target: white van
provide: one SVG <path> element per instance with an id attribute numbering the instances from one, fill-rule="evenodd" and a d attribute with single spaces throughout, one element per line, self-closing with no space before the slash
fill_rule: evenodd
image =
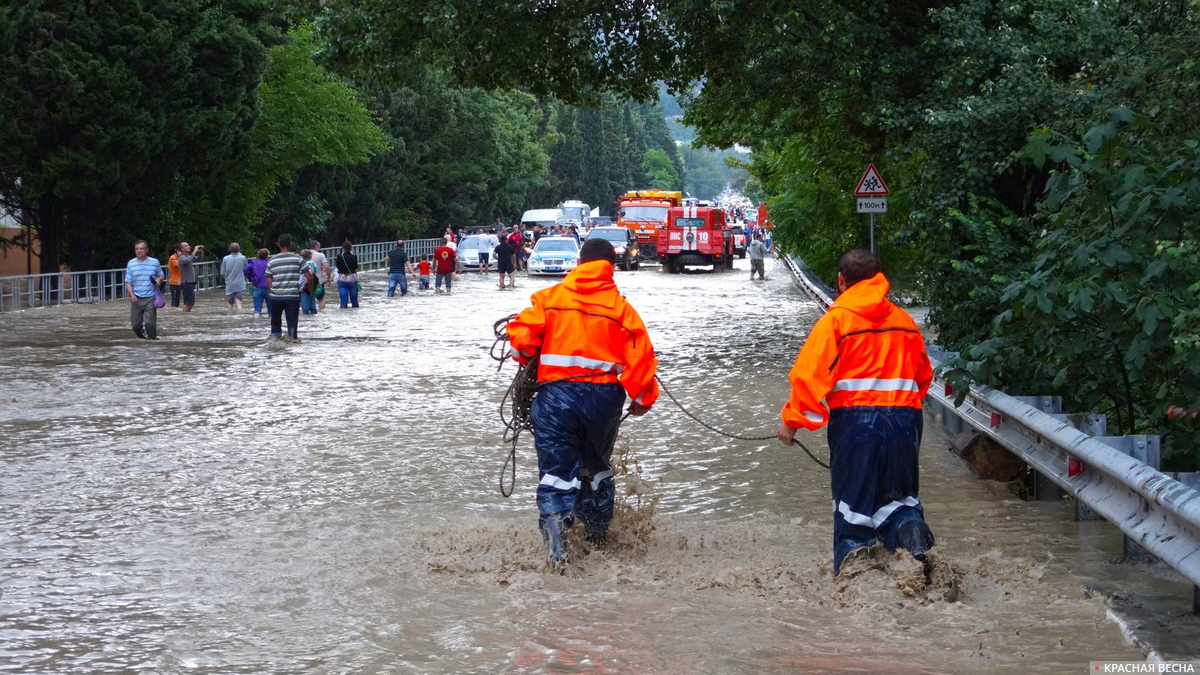
<path id="1" fill-rule="evenodd" d="M 552 228 L 557 224 L 562 216 L 562 211 L 558 209 L 533 209 L 525 212 L 522 216 L 521 222 L 528 228 L 532 228 L 535 225 L 542 225 L 543 228 Z"/>

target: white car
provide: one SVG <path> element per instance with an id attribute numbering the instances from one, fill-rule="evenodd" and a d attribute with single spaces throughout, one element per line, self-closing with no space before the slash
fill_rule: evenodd
<path id="1" fill-rule="evenodd" d="M 490 242 L 486 249 L 489 253 L 489 264 L 494 267 L 496 261 L 491 257 L 491 253 L 498 242 L 498 238 L 494 235 L 482 234 L 484 235 L 467 235 L 462 237 L 457 248 L 457 256 L 462 268 L 478 269 L 480 265 L 479 254 L 484 240 L 490 237 L 496 241 Z"/>
<path id="2" fill-rule="evenodd" d="M 543 236 L 534 246 L 528 261 L 528 274 L 533 275 L 564 275 L 570 272 L 578 265 L 579 253 L 579 246 L 573 237 L 553 237 Z"/>
<path id="3" fill-rule="evenodd" d="M 463 269 L 478 269 L 479 265 L 479 246 L 482 235 L 470 235 L 461 237 L 457 245 L 457 255 L 459 262 Z"/>

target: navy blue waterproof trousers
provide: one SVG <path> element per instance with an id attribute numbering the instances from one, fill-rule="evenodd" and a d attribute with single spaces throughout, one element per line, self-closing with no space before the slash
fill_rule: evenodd
<path id="1" fill-rule="evenodd" d="M 922 410 L 913 408 L 897 407 L 850 407 L 831 410 L 828 431 L 834 516 L 834 574 L 838 573 L 843 559 L 854 549 L 875 544 L 878 538 L 890 550 L 895 551 L 897 530 L 905 522 L 915 519 L 923 520 L 923 510 L 919 500 L 918 454 L 923 430 Z"/>
<path id="2" fill-rule="evenodd" d="M 558 382 L 544 385 L 539 388 L 531 409 L 531 416 L 540 477 L 537 493 L 540 527 L 546 533 L 549 519 L 551 527 L 570 528 L 575 516 L 579 517 L 590 534 L 603 537 L 612 518 L 614 497 L 613 472 L 609 463 L 619 426 L 625 398 L 625 391 L 618 383 Z"/>

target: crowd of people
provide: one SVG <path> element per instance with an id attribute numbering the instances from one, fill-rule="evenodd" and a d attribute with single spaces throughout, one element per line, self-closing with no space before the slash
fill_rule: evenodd
<path id="1" fill-rule="evenodd" d="M 309 242 L 308 247 L 298 250 L 289 235 L 281 235 L 276 243 L 279 252 L 273 255 L 267 248 L 259 248 L 253 260 L 242 253 L 240 243 L 229 243 L 228 254 L 219 260 L 228 312 L 244 312 L 245 293 L 249 290 L 253 318 L 270 318 L 270 338 L 294 343 L 299 342 L 297 327 L 299 314 L 314 315 L 325 310 L 326 289 L 336 287 L 341 309 L 360 308 L 359 261 L 348 239 L 331 262 L 316 239 Z M 446 228 L 441 244 L 432 254 L 411 259 L 402 240 L 385 256 L 388 274 L 387 297 L 410 295 L 409 278 L 417 278 L 417 291 L 451 294 L 455 276 L 464 272 L 457 248 L 465 237 L 475 236 L 478 244 L 477 274 L 488 275 L 495 266 L 500 290 L 516 288 L 516 273 L 527 269 L 528 249 L 544 237 L 572 237 L 582 245 L 580 229 L 571 224 L 506 226 L 498 217 L 491 228 Z M 159 259 L 149 256 L 147 243 L 139 241 L 126 269 L 126 289 L 132 304 L 131 327 L 140 338 L 157 339 L 157 309 L 166 305 L 165 297 L 160 304 L 155 296 L 169 288 L 171 306 L 189 314 L 196 304 L 197 266 L 205 258 L 205 246 L 180 242 L 172 246 L 164 274 Z M 751 226 L 746 228 L 752 277 L 764 278 L 763 261 L 771 247 L 768 230 Z"/>
<path id="2" fill-rule="evenodd" d="M 336 283 L 341 309 L 358 308 L 361 285 L 358 279 L 359 262 L 348 239 L 331 263 L 315 239 L 298 252 L 290 235 L 281 235 L 277 241 L 278 253 L 272 255 L 268 248 L 259 248 L 254 259 L 246 258 L 237 242 L 228 245 L 228 254 L 221 258 L 219 271 L 224 281 L 225 298 L 229 312 L 243 312 L 246 292 L 250 292 L 253 318 L 270 318 L 270 338 L 298 344 L 298 318 L 301 313 L 314 315 L 324 310 L 326 289 Z M 140 339 L 157 339 L 157 310 L 168 304 L 164 292 L 169 289 L 171 306 L 189 314 L 195 306 L 198 280 L 196 266 L 205 256 L 205 248 L 199 245 L 193 249 L 186 241 L 172 246 L 165 273 L 159 259 L 149 256 L 147 242 L 140 241 L 135 244 L 135 256 L 126 264 L 125 287 L 131 303 L 131 328 Z M 414 276 L 416 271 L 408 262 L 402 242 L 396 242 L 397 249 L 388 255 L 389 271 L 398 270 Z M 428 289 L 430 262 L 426 255 L 418 266 L 421 271 L 420 289 Z M 408 293 L 407 279 L 402 276 L 389 289 L 389 297 L 394 295 L 395 286 L 400 286 L 402 296 Z"/>

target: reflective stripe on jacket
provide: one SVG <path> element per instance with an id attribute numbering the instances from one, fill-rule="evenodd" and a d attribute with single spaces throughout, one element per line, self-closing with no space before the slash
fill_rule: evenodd
<path id="1" fill-rule="evenodd" d="M 631 399 L 649 408 L 658 398 L 659 390 L 654 378 L 657 362 L 647 331 L 640 317 L 619 293 L 613 280 L 613 266 L 605 260 L 582 263 L 560 283 L 532 295 L 532 306 L 522 311 L 507 327 L 514 358 L 524 364 L 539 351 L 538 382 L 548 382 L 563 379 L 593 382 L 620 382 Z"/>
<path id="2" fill-rule="evenodd" d="M 781 414 L 784 424 L 794 428 L 818 429 L 828 421 L 828 409 L 859 406 L 904 407 L 919 408 L 932 380 L 932 371 L 921 333 L 910 316 L 886 299 L 890 286 L 882 272 L 855 284 L 840 295 L 829 310 L 816 324 L 801 350 L 789 375 L 791 395 Z"/>

